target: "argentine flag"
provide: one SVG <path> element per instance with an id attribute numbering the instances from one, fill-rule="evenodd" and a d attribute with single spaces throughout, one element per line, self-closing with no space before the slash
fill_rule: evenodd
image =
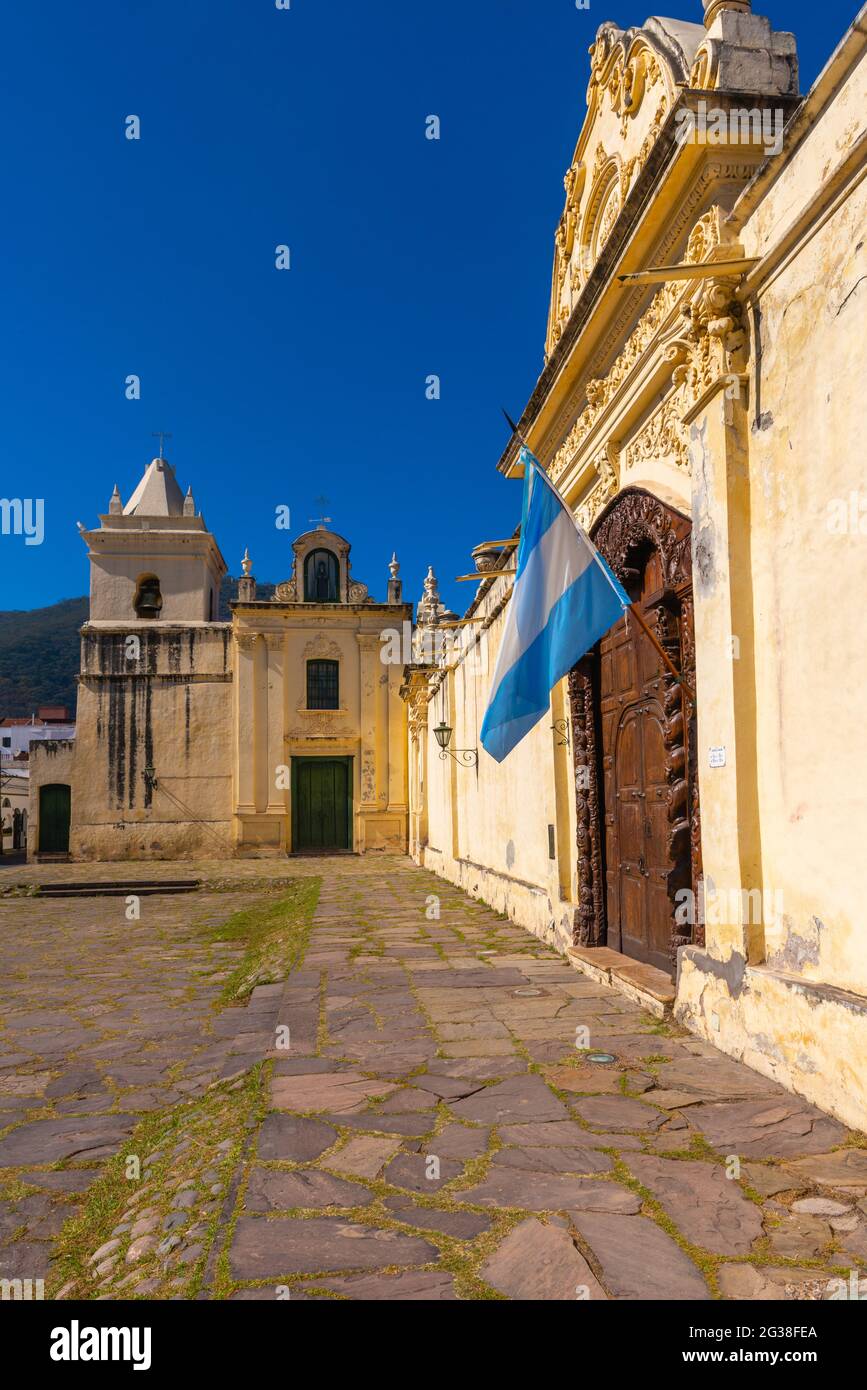
<path id="1" fill-rule="evenodd" d="M 561 499 L 536 458 L 524 446 L 519 456 L 525 467 L 524 507 L 515 579 L 480 738 L 484 749 L 500 763 L 549 710 L 550 690 L 618 619 L 630 603 L 627 594 Z"/>

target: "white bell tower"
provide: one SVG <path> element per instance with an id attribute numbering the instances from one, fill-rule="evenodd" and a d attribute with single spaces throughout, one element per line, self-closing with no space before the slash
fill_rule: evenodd
<path id="1" fill-rule="evenodd" d="M 208 531 L 202 513 L 197 513 L 191 488 L 184 497 L 170 462 L 161 456 L 152 460 L 125 506 L 115 485 L 107 514 L 100 516 L 100 528 L 80 533 L 88 546 L 91 572 L 90 597 L 90 623 L 194 623 L 218 620 L 220 584 L 227 567 L 213 535 Z"/>

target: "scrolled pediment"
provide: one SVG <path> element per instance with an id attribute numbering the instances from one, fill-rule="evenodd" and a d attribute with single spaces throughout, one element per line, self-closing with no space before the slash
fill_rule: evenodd
<path id="1" fill-rule="evenodd" d="M 559 340 L 574 305 L 602 251 L 633 184 L 648 157 L 677 96 L 678 86 L 688 82 L 695 53 L 705 35 L 704 26 L 651 19 L 643 27 L 622 30 L 610 22 L 601 25 L 590 51 L 590 78 L 587 90 L 587 112 L 572 163 L 564 178 L 566 202 L 555 236 L 555 264 L 546 349 L 549 356 Z"/>

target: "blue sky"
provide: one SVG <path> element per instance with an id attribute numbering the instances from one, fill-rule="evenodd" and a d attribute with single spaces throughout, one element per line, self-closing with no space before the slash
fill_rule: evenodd
<path id="1" fill-rule="evenodd" d="M 28 548 L 21 537 L 0 536 L 0 608 L 30 608 L 87 591 L 87 565 L 74 522 L 94 525 L 116 481 L 126 499 L 155 449 L 152 430 L 172 431 L 166 450 L 184 490 L 189 482 L 234 575 L 247 544 L 259 579 L 277 581 L 291 572 L 290 540 L 324 509 L 353 546 L 353 572 L 383 598 L 391 549 L 397 548 L 408 597 L 418 598 L 427 564 L 433 562 L 449 603 L 463 609 L 473 590 L 451 579 L 468 570 L 472 545 L 511 533 L 521 506 L 516 487 L 494 471 L 507 435 L 499 407 L 518 417 L 541 369 L 554 228 L 563 203 L 562 179 L 583 120 L 589 45 L 600 22 L 642 23 L 650 7 L 594 1 L 586 12 L 566 0 L 293 0 L 287 12 L 267 0 L 88 0 L 86 6 L 45 0 L 5 10 L 6 73 L 0 97 L 6 148 L 2 283 L 5 311 L 1 496 L 45 498 L 45 542 Z M 855 13 L 854 5 L 827 0 L 821 5 L 773 2 L 755 7 L 798 35 L 803 89 L 819 71 Z M 680 0 L 665 9 L 700 22 L 701 0 Z M 442 119 L 441 141 L 425 140 L 425 118 L 433 112 Z M 278 505 L 292 508 L 292 533 L 273 526 Z M 291 271 L 274 269 L 276 245 L 291 247 Z M 141 400 L 125 400 L 125 378 L 141 377 Z M 141 117 L 141 140 L 123 136 L 129 114 Z M 440 375 L 441 400 L 426 400 L 425 380 Z"/>

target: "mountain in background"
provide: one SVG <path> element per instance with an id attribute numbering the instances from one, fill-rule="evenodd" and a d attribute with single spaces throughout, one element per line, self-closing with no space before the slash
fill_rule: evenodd
<path id="1" fill-rule="evenodd" d="M 40 705 L 64 704 L 74 711 L 77 698 L 76 676 L 79 670 L 79 630 L 88 617 L 89 601 L 86 596 L 61 601 L 50 606 L 32 610 L 0 612 L 0 717 L 29 717 Z M 229 602 L 237 593 L 237 579 L 226 575 L 221 586 L 219 616 L 222 621 L 230 618 Z M 258 583 L 257 598 L 270 599 L 276 590 L 273 584 Z"/>

